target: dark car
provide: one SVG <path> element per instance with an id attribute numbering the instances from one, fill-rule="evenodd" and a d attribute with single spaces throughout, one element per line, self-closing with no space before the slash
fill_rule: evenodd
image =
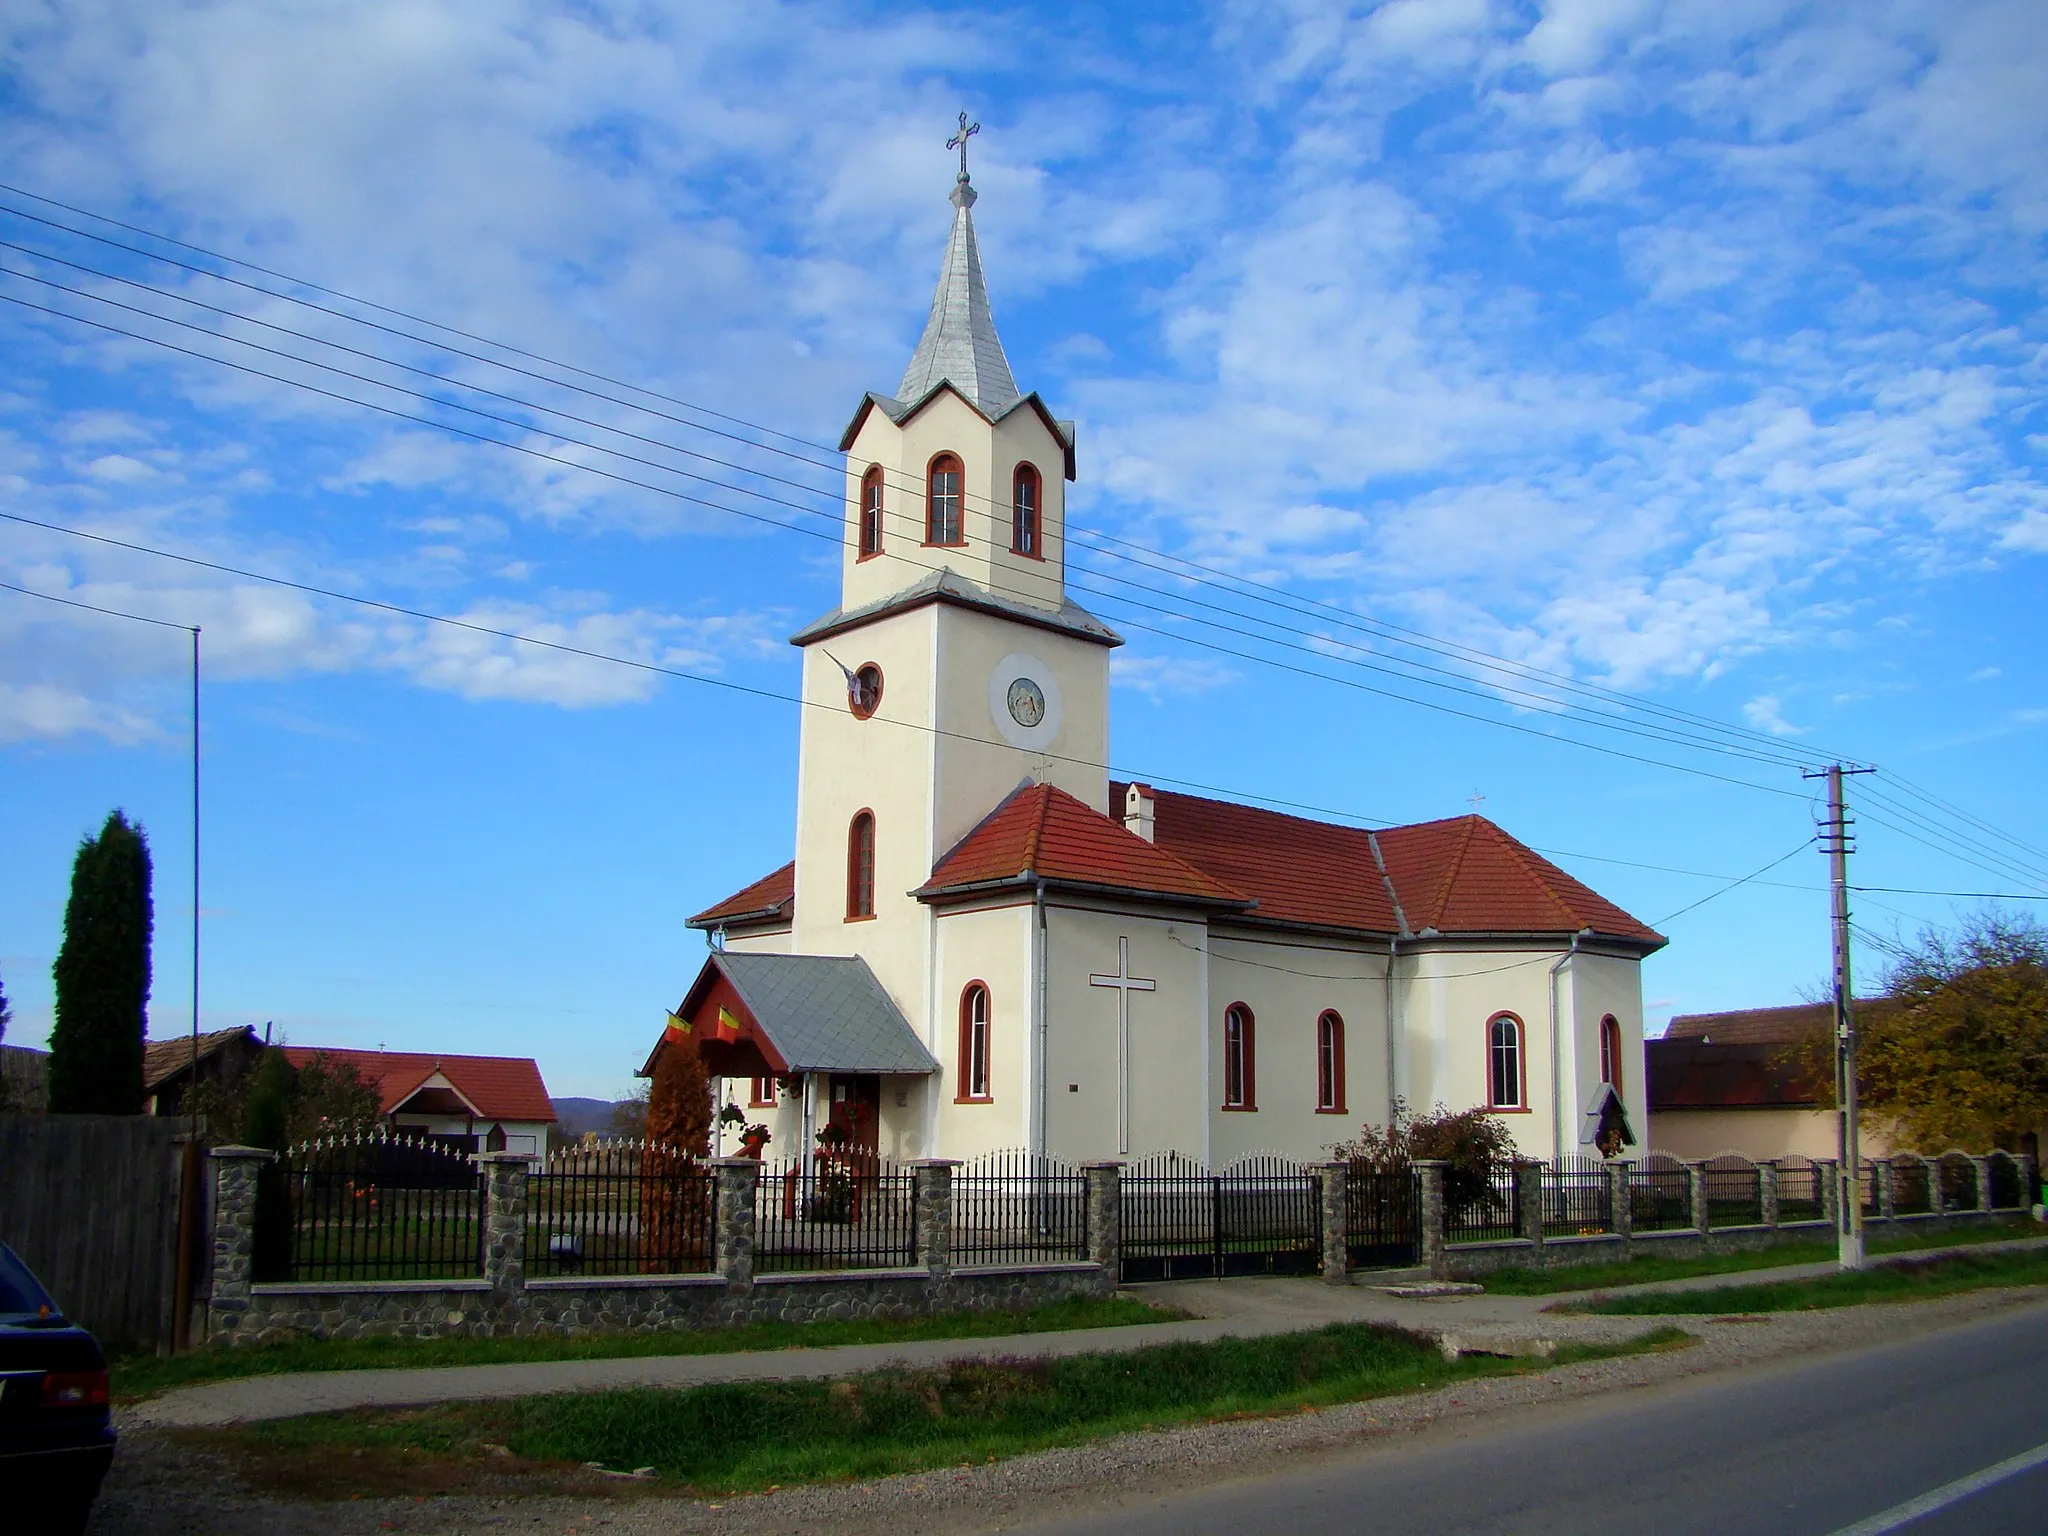
<path id="1" fill-rule="evenodd" d="M 116 1442 L 109 1409 L 109 1381 L 105 1358 L 91 1334 L 67 1320 L 36 1278 L 4 1244 L 0 1244 L 0 1504 L 8 1508 L 8 1528 L 31 1532 L 73 1532 L 83 1530 L 92 1503 L 111 1462 Z"/>

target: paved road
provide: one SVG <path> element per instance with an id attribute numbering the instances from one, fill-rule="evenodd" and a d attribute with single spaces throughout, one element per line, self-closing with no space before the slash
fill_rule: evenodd
<path id="1" fill-rule="evenodd" d="M 1466 1432 L 1390 1444 L 1309 1470 L 1227 1485 L 1172 1499 L 1135 1501 L 1075 1519 L 1026 1527 L 1037 1536 L 1116 1532 L 1121 1536 L 1253 1536 L 1395 1531 L 1411 1536 L 1485 1533 L 1574 1536 L 1724 1536 L 1728 1533 L 1834 1536 L 1941 1487 L 2048 1443 L 2048 1309 L 2034 1309 L 1851 1355 L 1806 1360 L 1569 1407 L 1499 1425 L 1476 1421 Z M 1909 1536 L 2037 1536 L 2048 1529 L 2048 1465 L 2038 1465 L 1940 1510 L 1894 1527 L 1875 1521 L 1856 1536 L 1894 1528 Z"/>

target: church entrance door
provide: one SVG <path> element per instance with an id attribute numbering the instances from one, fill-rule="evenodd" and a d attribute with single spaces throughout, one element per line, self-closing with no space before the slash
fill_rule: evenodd
<path id="1" fill-rule="evenodd" d="M 876 1074 L 836 1074 L 831 1077 L 827 1125 L 844 1132 L 848 1149 L 870 1157 L 877 1155 L 879 1144 L 880 1075 Z"/>

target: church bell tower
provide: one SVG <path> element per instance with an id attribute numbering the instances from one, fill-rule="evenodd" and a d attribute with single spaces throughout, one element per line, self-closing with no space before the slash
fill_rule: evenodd
<path id="1" fill-rule="evenodd" d="M 1020 393 L 993 321 L 972 214 L 977 198 L 966 164 L 971 126 L 962 114 L 951 229 L 927 323 L 894 395 L 866 394 L 842 437 L 846 487 L 841 605 L 792 637 L 805 653 L 794 944 L 801 952 L 862 954 L 913 1019 L 925 1012 L 930 913 L 914 896 L 940 858 L 1023 782 L 1049 782 L 1108 813 L 1108 654 L 1121 637 L 1066 596 L 1065 490 L 1075 477 L 1075 425 L 1056 418 L 1036 392 Z"/>

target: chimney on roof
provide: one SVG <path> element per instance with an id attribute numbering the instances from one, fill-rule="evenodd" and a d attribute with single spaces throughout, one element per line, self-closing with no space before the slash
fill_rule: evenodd
<path id="1" fill-rule="evenodd" d="M 1148 786 L 1134 782 L 1127 786 L 1123 822 L 1125 828 L 1148 842 L 1156 842 L 1156 798 Z"/>

